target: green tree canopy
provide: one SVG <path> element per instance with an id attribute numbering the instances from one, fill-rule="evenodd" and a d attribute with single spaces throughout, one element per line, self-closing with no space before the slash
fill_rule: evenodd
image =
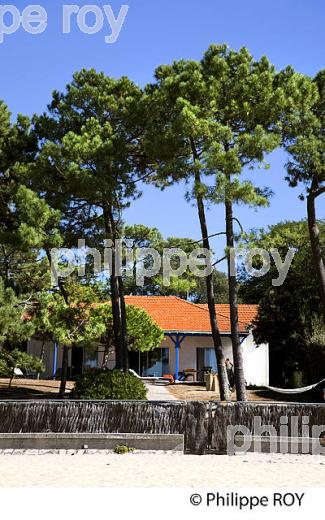
<path id="1" fill-rule="evenodd" d="M 159 347 L 164 337 L 164 334 L 162 330 L 157 324 L 144 310 L 132 305 L 126 305 L 127 335 L 128 333 L 129 350 L 143 352 L 149 351 Z M 113 333 L 112 311 L 111 307 L 106 305 L 104 310 L 105 314 L 105 318 L 109 324 L 106 333 L 112 337 Z"/>
<path id="2" fill-rule="evenodd" d="M 22 279 L 24 270 L 28 274 L 28 270 L 34 272 L 39 259 L 40 251 L 46 247 L 54 247 L 60 243 L 57 227 L 60 214 L 54 210 L 30 188 L 31 181 L 30 172 L 37 150 L 37 142 L 31 130 L 31 124 L 28 118 L 19 115 L 16 123 L 12 124 L 10 120 L 10 113 L 5 105 L 0 101 L 0 275 L 3 279 L 6 286 L 16 286 L 18 290 L 24 291 Z M 19 280 L 15 281 L 16 276 Z"/>
<path id="3" fill-rule="evenodd" d="M 140 195 L 139 182 L 142 175 L 147 175 L 147 161 L 142 148 L 141 129 L 144 116 L 138 107 L 142 96 L 142 90 L 126 77 L 116 80 L 92 69 L 79 71 L 74 75 L 72 81 L 62 93 L 55 91 L 47 113 L 35 119 L 35 129 L 41 144 L 41 151 L 36 165 L 35 176 L 39 183 L 39 189 L 46 194 L 46 198 L 63 213 L 63 231 L 66 246 L 76 245 L 77 238 L 89 239 L 88 245 L 95 245 L 99 250 L 103 249 L 105 239 L 113 241 L 110 280 L 114 322 L 114 331 L 118 366 L 127 367 L 127 344 L 123 280 L 115 268 L 116 249 L 114 240 L 120 238 L 122 210 Z"/>
<path id="4" fill-rule="evenodd" d="M 294 187 L 301 185 L 304 189 L 300 196 L 301 200 L 307 199 L 307 206 L 308 224 L 312 256 L 318 281 L 318 291 L 322 302 L 323 320 L 325 326 L 325 268 L 319 228 L 317 224 L 316 203 L 325 192 L 325 89 L 325 70 L 320 71 L 313 80 L 295 72 L 289 67 L 283 74 L 289 95 L 288 100 L 289 105 L 285 113 L 283 129 L 285 147 L 290 155 L 287 165 L 287 180 L 290 186 Z"/>
<path id="5" fill-rule="evenodd" d="M 28 313 L 32 306 L 33 301 L 25 301 L 17 297 L 11 288 L 5 288 L 3 281 L 0 278 L 0 348 L 10 345 L 13 346 L 19 346 L 19 344 L 31 338 L 35 331 L 34 324 L 29 320 L 24 320 L 24 314 Z"/>
<path id="6" fill-rule="evenodd" d="M 309 369 L 308 360 L 308 347 L 316 333 L 316 323 L 321 315 L 321 308 L 316 274 L 312 260 L 307 221 L 300 222 L 284 222 L 271 226 L 266 230 L 262 230 L 254 232 L 255 240 L 251 235 L 250 242 L 250 247 L 263 248 L 268 251 L 273 248 L 277 248 L 282 258 L 286 256 L 289 247 L 295 250 L 295 256 L 283 285 L 278 287 L 272 286 L 272 279 L 276 279 L 278 275 L 274 261 L 271 262 L 271 268 L 268 274 L 258 278 L 249 276 L 243 268 L 240 295 L 244 303 L 259 303 L 260 307 L 253 333 L 257 344 L 269 343 L 270 349 L 271 368 L 270 372 L 273 385 L 284 385 L 284 374 L 288 374 L 297 362 L 304 372 L 307 381 L 313 379 L 316 372 Z M 319 224 L 324 236 L 325 224 L 320 222 Z M 259 268 L 259 258 L 255 257 L 256 267 Z"/>
<path id="7" fill-rule="evenodd" d="M 140 295 L 159 295 L 166 296 L 171 295 L 180 297 L 184 299 L 189 299 L 198 303 L 206 303 L 207 299 L 205 283 L 205 279 L 197 276 L 188 268 L 185 273 L 179 276 L 171 276 L 170 285 L 166 286 L 163 281 L 163 269 L 161 268 L 158 274 L 145 280 L 144 287 L 139 287 L 136 282 L 136 273 L 137 263 L 135 259 L 133 267 L 133 275 L 125 279 L 125 290 L 127 294 Z M 176 248 L 181 250 L 188 255 L 200 246 L 200 242 L 187 238 L 169 237 L 165 239 L 157 229 L 141 225 L 125 225 L 123 233 L 128 245 L 135 249 L 149 248 L 155 249 L 162 257 L 164 250 Z M 227 279 L 224 273 L 214 270 L 213 276 L 216 298 L 216 303 L 228 303 Z M 171 260 L 171 264 L 174 269 L 178 269 L 179 261 L 176 254 Z M 146 263 L 146 259 L 140 259 L 148 268 L 151 259 L 149 255 Z"/>
<path id="8" fill-rule="evenodd" d="M 236 279 L 230 254 L 235 245 L 233 203 L 243 203 L 253 206 L 268 205 L 269 190 L 258 187 L 249 176 L 242 175 L 249 168 L 263 164 L 265 154 L 279 146 L 281 142 L 280 116 L 284 108 L 285 94 L 275 69 L 264 56 L 257 62 L 244 47 L 237 53 L 224 45 L 211 45 L 200 62 L 183 60 L 159 67 L 155 74 L 156 82 L 146 88 L 149 126 L 147 145 L 149 152 L 156 160 L 156 183 L 163 187 L 184 179 L 189 185 L 187 197 L 196 201 L 201 226 L 203 246 L 210 250 L 209 236 L 204 208 L 206 201 L 225 204 L 225 225 L 218 223 L 215 231 L 226 234 L 226 240 L 229 277 L 229 300 L 231 308 L 231 324 L 237 394 L 238 399 L 245 400 L 245 380 L 243 372 L 243 362 L 239 336 Z M 212 276 L 207 276 L 207 295 L 219 373 L 223 374 L 224 361 L 220 349 L 220 337 L 216 325 Z"/>

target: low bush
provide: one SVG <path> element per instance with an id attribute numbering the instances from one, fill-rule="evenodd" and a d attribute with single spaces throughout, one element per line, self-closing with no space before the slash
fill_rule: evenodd
<path id="1" fill-rule="evenodd" d="M 89 400 L 146 400 L 147 391 L 143 382 L 130 373 L 124 373 L 118 370 L 96 370 L 84 374 L 77 379 L 75 387 L 71 398 Z"/>
<path id="2" fill-rule="evenodd" d="M 114 449 L 114 453 L 121 455 L 130 453 L 134 452 L 134 448 L 130 447 L 126 445 L 117 445 Z"/>

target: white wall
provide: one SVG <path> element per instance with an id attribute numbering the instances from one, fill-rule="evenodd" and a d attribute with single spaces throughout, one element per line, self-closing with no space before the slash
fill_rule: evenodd
<path id="1" fill-rule="evenodd" d="M 268 345 L 264 344 L 257 348 L 251 333 L 242 343 L 245 374 L 246 381 L 248 385 L 252 385 L 261 386 L 269 384 L 269 350 Z M 197 368 L 197 348 L 213 348 L 212 337 L 188 336 L 181 345 L 179 363 L 180 371 Z M 170 349 L 170 370 L 173 374 L 175 370 L 175 351 L 174 344 L 170 338 L 165 338 L 161 346 L 166 347 Z M 233 361 L 232 346 L 230 337 L 222 337 L 225 357 Z"/>
<path id="2" fill-rule="evenodd" d="M 253 385 L 260 386 L 269 385 L 269 344 L 263 344 L 257 347 L 254 341 L 252 333 L 251 333 L 243 343 L 244 365 L 245 377 L 248 385 Z"/>

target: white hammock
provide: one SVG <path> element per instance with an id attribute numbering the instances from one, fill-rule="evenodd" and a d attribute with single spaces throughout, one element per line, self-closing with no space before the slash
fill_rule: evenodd
<path id="1" fill-rule="evenodd" d="M 265 388 L 276 393 L 282 394 L 286 395 L 301 394 L 311 391 L 324 384 L 325 387 L 325 379 L 323 379 L 323 380 L 313 385 L 301 388 L 291 389 L 283 389 L 269 386 L 265 386 Z"/>

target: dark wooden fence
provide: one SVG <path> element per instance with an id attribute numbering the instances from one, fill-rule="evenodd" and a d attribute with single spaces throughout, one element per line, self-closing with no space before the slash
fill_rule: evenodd
<path id="1" fill-rule="evenodd" d="M 0 401 L 0 433 L 133 433 L 156 434 L 183 434 L 185 439 L 185 448 L 187 452 L 202 454 L 208 452 L 225 453 L 227 449 L 227 426 L 244 425 L 253 435 L 257 417 L 261 425 L 272 425 L 279 433 L 283 418 L 287 416 L 289 424 L 294 417 L 300 435 L 306 435 L 306 428 L 309 432 L 309 437 L 313 436 L 312 427 L 324 425 L 325 432 L 325 404 L 268 404 L 244 403 L 186 402 L 77 401 Z M 308 418 L 308 425 L 305 425 L 302 433 L 303 417 Z M 297 435 L 289 429 L 288 435 Z"/>
<path id="2" fill-rule="evenodd" d="M 228 426 L 235 426 L 242 425 L 253 435 L 261 435 L 257 428 L 270 427 L 275 431 L 278 436 L 282 435 L 286 436 L 286 431 L 288 437 L 300 437 L 304 436 L 315 437 L 319 437 L 319 433 L 312 427 L 319 426 L 320 430 L 325 432 L 325 404 L 310 404 L 290 403 L 286 404 L 270 403 L 265 404 L 259 403 L 231 403 L 224 405 L 210 402 L 210 421 L 209 419 L 210 431 L 208 443 L 209 449 L 218 453 L 222 453 L 227 451 L 227 430 Z"/>

